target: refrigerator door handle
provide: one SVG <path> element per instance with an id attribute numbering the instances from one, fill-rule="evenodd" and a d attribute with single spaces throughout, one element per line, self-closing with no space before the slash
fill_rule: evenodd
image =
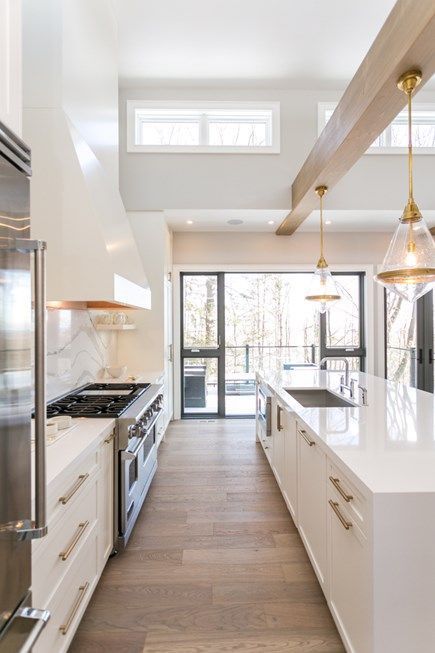
<path id="1" fill-rule="evenodd" d="M 19 608 L 16 614 L 16 617 L 32 620 L 36 622 L 29 637 L 19 650 L 19 653 L 31 653 L 33 647 L 39 636 L 50 618 L 50 613 L 48 610 L 38 609 L 30 607 Z"/>
<path id="2" fill-rule="evenodd" d="M 34 313 L 35 325 L 34 329 L 35 339 L 34 343 L 35 355 L 34 369 L 35 379 L 35 521 L 33 522 L 28 519 L 22 519 L 0 525 L 0 539 L 6 539 L 28 540 L 42 538 L 47 534 L 46 511 L 46 444 L 45 440 L 46 412 L 45 378 L 46 372 L 46 323 L 45 318 L 46 304 L 45 281 L 45 255 L 46 243 L 42 241 L 28 241 L 22 240 L 19 247 L 24 251 L 34 252 Z"/>
<path id="3" fill-rule="evenodd" d="M 32 540 L 45 536 L 47 532 L 46 511 L 46 439 L 45 434 L 46 424 L 46 302 L 45 243 L 41 241 L 34 252 L 34 312 L 35 326 L 34 330 L 35 338 L 34 346 L 35 352 L 35 363 L 34 367 L 35 379 L 35 521 Z"/>

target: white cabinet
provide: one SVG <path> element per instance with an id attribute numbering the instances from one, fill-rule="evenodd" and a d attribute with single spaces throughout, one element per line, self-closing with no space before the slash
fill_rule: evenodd
<path id="1" fill-rule="evenodd" d="M 90 451 L 63 470 L 48 488 L 47 506 L 48 516 L 48 537 L 32 542 L 32 591 L 35 604 L 50 611 L 51 617 L 34 648 L 35 653 L 62 653 L 66 652 L 97 583 L 112 548 L 114 532 L 113 518 L 114 500 L 114 432 L 108 432 L 98 440 Z"/>
<path id="2" fill-rule="evenodd" d="M 100 446 L 99 454 L 100 472 L 98 478 L 98 505 L 99 567 L 103 568 L 113 548 L 114 534 L 114 505 L 113 501 L 114 491 L 114 431 L 105 438 Z"/>
<path id="3" fill-rule="evenodd" d="M 308 553 L 321 586 L 325 592 L 327 576 L 326 572 L 327 560 L 326 521 L 326 456 L 315 440 L 312 434 L 304 427 L 298 424 L 297 427 L 298 447 L 298 525 L 300 534 Z"/>
<path id="4" fill-rule="evenodd" d="M 21 27 L 21 0 L 0 0 L 0 121 L 6 124 L 13 131 L 21 137 L 22 107 L 22 74 L 21 70 L 22 52 Z"/>
<path id="5" fill-rule="evenodd" d="M 278 399 L 272 402 L 273 415 L 272 418 L 272 434 L 273 442 L 272 459 L 274 472 L 278 483 L 281 489 L 283 488 L 285 469 L 285 462 L 284 458 L 285 452 L 285 424 L 284 419 L 285 411 Z"/>
<path id="6" fill-rule="evenodd" d="M 370 620 L 371 599 L 370 594 L 370 575 L 369 552 L 367 538 L 352 518 L 350 513 L 345 506 L 346 502 L 331 489 L 328 495 L 328 534 L 329 556 L 329 606 L 347 644 L 350 651 L 361 653 L 367 653 L 373 650 L 372 635 L 373 630 Z"/>
<path id="7" fill-rule="evenodd" d="M 297 432 L 296 421 L 293 415 L 288 410 L 284 410 L 282 418 L 284 427 L 284 465 L 282 491 L 286 502 L 295 524 L 297 524 L 297 493 L 298 475 L 297 471 L 298 467 L 297 462 Z"/>

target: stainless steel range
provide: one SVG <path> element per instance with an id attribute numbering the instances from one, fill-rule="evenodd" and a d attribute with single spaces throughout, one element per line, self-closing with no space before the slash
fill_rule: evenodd
<path id="1" fill-rule="evenodd" d="M 75 417 L 104 418 L 116 418 L 116 430 L 115 449 L 116 453 L 115 476 L 114 516 L 115 531 L 114 536 L 115 548 L 123 550 L 129 538 L 157 468 L 156 423 L 163 409 L 162 386 L 157 384 L 140 384 L 96 383 L 83 386 L 72 393 L 59 398 L 47 406 L 47 416 L 68 415 Z"/>

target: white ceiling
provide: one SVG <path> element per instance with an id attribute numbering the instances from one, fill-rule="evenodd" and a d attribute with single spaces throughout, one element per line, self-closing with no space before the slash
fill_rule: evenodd
<path id="1" fill-rule="evenodd" d="M 114 0 L 119 22 L 119 36 L 120 84 L 126 86 L 198 85 L 221 86 L 241 85 L 248 86 L 311 88 L 344 88 L 355 72 L 394 4 L 394 0 L 182 0 Z"/>
<path id="2" fill-rule="evenodd" d="M 208 231 L 212 232 L 223 231 L 250 232 L 274 232 L 287 214 L 288 210 L 166 210 L 165 215 L 169 226 L 175 231 Z M 325 229 L 332 232 L 393 232 L 402 211 L 342 211 L 324 211 Z M 319 211 L 314 211 L 301 225 L 297 231 L 304 232 L 319 232 Z M 425 218 L 430 226 L 435 225 L 435 211 L 423 211 Z M 228 220 L 243 220 L 242 224 L 228 224 Z M 268 224 L 273 220 L 275 224 Z"/>

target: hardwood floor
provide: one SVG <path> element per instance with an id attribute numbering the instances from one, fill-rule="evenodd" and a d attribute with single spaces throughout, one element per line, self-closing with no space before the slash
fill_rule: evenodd
<path id="1" fill-rule="evenodd" d="M 109 561 L 70 649 L 71 653 L 221 653 L 233 652 L 266 653 L 343 653 L 344 649 L 309 561 L 260 446 L 254 442 L 254 426 L 252 420 L 174 421 L 159 449 L 159 467 L 126 552 Z"/>

